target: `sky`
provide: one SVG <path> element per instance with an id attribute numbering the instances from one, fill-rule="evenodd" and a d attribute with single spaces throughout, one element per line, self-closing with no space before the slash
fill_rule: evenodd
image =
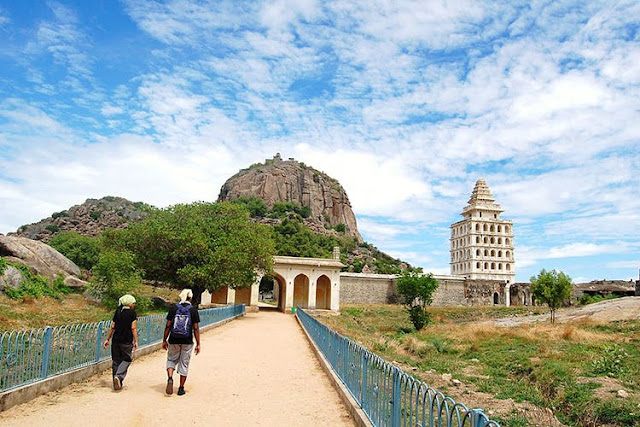
<path id="1" fill-rule="evenodd" d="M 484 178 L 514 226 L 517 281 L 525 281 L 544 268 L 562 270 L 578 281 L 637 278 L 640 265 L 640 1 L 436 1 L 333 1 L 297 0 L 247 1 L 126 0 L 62 1 L 0 0 L 0 233 L 6 233 L 88 199 L 112 195 L 161 206 L 202 200 L 214 202 L 224 181 L 240 169 L 279 153 L 285 158 L 293 157 L 338 179 L 347 191 L 364 238 L 388 253 L 439 274 L 449 273 L 449 225 L 459 220 L 477 178 Z"/>

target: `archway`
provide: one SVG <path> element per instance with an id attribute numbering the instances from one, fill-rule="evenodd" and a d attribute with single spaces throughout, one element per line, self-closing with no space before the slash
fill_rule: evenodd
<path id="1" fill-rule="evenodd" d="M 300 274 L 295 277 L 294 281 L 293 304 L 295 306 L 299 306 L 303 308 L 308 308 L 309 284 L 309 279 L 305 274 Z"/>
<path id="2" fill-rule="evenodd" d="M 259 291 L 258 301 L 261 303 L 262 307 L 266 307 L 271 306 L 280 308 L 280 300 L 285 296 L 282 292 L 283 287 L 281 283 L 284 283 L 284 280 L 278 280 L 278 278 L 268 275 L 266 275 L 261 278 L 258 289 Z"/>
<path id="3" fill-rule="evenodd" d="M 493 295 L 493 303 L 494 305 L 498 305 L 499 303 L 499 295 L 496 291 Z"/>
<path id="4" fill-rule="evenodd" d="M 330 309 L 331 303 L 331 281 L 326 275 L 322 275 L 317 279 L 316 286 L 316 308 L 321 309 Z"/>

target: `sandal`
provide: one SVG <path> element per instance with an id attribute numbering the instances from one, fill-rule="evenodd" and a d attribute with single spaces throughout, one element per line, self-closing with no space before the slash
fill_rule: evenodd
<path id="1" fill-rule="evenodd" d="M 171 395 L 173 394 L 173 380 L 172 378 L 168 378 L 166 388 L 166 394 Z"/>

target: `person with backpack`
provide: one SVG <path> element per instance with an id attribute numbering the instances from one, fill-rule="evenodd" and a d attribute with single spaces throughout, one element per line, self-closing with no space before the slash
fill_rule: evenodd
<path id="1" fill-rule="evenodd" d="M 129 367 L 132 362 L 132 358 L 133 352 L 138 348 L 137 315 L 135 311 L 136 300 L 132 295 L 126 294 L 119 299 L 119 305 L 114 314 L 109 332 L 106 340 L 104 343 L 104 348 L 108 347 L 112 337 L 114 338 L 111 344 L 112 366 L 113 386 L 114 390 L 121 390 Z"/>
<path id="2" fill-rule="evenodd" d="M 183 289 L 180 295 L 180 302 L 170 308 L 166 318 L 167 319 L 162 346 L 167 352 L 167 378 L 166 393 L 169 395 L 173 394 L 173 374 L 175 370 L 180 376 L 180 382 L 177 394 L 180 396 L 185 394 L 184 385 L 186 381 L 190 359 L 193 348 L 193 337 L 195 336 L 196 343 L 195 350 L 196 356 L 200 351 L 199 314 L 197 308 L 190 304 L 194 293 L 189 289 Z"/>

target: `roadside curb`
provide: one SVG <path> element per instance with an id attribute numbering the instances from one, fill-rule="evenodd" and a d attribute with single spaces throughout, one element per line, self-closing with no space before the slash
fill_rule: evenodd
<path id="1" fill-rule="evenodd" d="M 372 423 L 369 419 L 364 411 L 353 397 L 342 381 L 335 373 L 326 359 L 320 350 L 305 329 L 296 314 L 295 317 L 301 329 L 308 341 L 322 368 L 328 376 L 350 414 L 353 416 L 355 422 L 358 427 L 373 427 Z"/>
<path id="2" fill-rule="evenodd" d="M 68 385 L 82 381 L 101 373 L 111 368 L 111 359 L 108 358 L 96 363 L 35 382 L 28 384 L 0 393 L 0 413 L 12 407 L 29 401 L 39 396 L 50 392 L 54 392 Z M 134 354 L 135 359 L 152 353 L 162 348 L 162 343 L 158 342 L 138 349 Z M 202 332 L 221 326 L 239 317 L 245 316 L 241 314 L 201 327 Z"/>

